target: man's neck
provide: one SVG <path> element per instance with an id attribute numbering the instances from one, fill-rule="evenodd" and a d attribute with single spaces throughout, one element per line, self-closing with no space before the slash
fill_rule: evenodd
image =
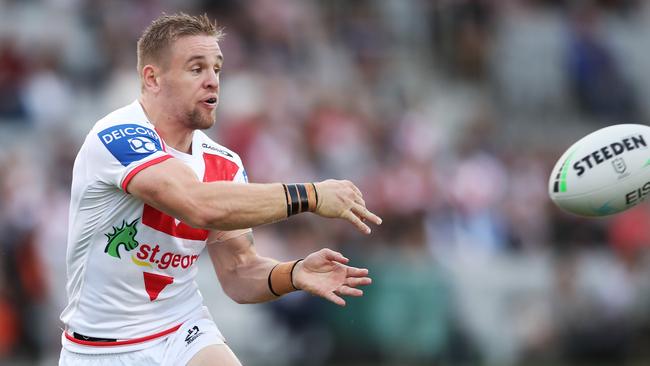
<path id="1" fill-rule="evenodd" d="M 153 102 L 149 101 L 145 96 L 140 96 L 139 101 L 148 119 L 155 127 L 157 132 L 167 145 L 178 151 L 186 153 L 191 153 L 192 145 L 193 130 L 187 128 L 179 121 L 169 114 L 165 113 L 161 108 L 156 108 Z"/>

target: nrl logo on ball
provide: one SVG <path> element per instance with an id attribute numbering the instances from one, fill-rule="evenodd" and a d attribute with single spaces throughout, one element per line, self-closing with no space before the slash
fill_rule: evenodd
<path id="1" fill-rule="evenodd" d="M 616 173 L 623 175 L 626 172 L 627 168 L 626 164 L 623 158 L 619 157 L 614 159 L 611 163 Z"/>

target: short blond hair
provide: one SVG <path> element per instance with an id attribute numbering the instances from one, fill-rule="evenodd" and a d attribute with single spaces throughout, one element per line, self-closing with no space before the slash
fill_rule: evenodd
<path id="1" fill-rule="evenodd" d="M 145 30 L 137 43 L 137 69 L 140 74 L 144 66 L 150 63 L 160 63 L 165 53 L 175 40 L 181 37 L 187 36 L 202 35 L 214 36 L 217 41 L 221 40 L 224 34 L 222 28 L 218 27 L 216 23 L 211 21 L 206 14 L 198 16 L 193 16 L 182 12 L 170 15 L 165 14 L 154 20 Z"/>

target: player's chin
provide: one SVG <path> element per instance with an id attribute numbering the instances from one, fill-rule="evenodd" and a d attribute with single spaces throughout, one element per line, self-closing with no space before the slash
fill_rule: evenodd
<path id="1" fill-rule="evenodd" d="M 208 129 L 212 127 L 215 123 L 215 120 L 214 115 L 211 115 L 205 118 L 202 118 L 197 127 L 199 129 Z"/>
<path id="2" fill-rule="evenodd" d="M 215 123 L 216 118 L 216 114 L 214 110 L 211 112 L 206 111 L 199 108 L 198 110 L 194 110 L 190 115 L 190 124 L 193 129 L 198 129 L 202 130 L 211 128 Z"/>
<path id="3" fill-rule="evenodd" d="M 202 103 L 201 106 L 202 111 L 213 123 L 216 117 L 216 112 L 217 104 L 211 105 L 206 105 L 206 103 Z"/>

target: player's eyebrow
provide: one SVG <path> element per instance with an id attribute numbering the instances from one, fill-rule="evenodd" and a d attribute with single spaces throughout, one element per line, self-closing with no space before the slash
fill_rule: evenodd
<path id="1" fill-rule="evenodd" d="M 205 61 L 206 59 L 206 57 L 202 55 L 193 55 L 184 63 L 187 64 L 197 60 Z M 218 54 L 220 55 L 217 55 L 217 63 L 218 65 L 222 65 L 223 63 L 223 59 L 224 59 L 222 54 Z"/>

